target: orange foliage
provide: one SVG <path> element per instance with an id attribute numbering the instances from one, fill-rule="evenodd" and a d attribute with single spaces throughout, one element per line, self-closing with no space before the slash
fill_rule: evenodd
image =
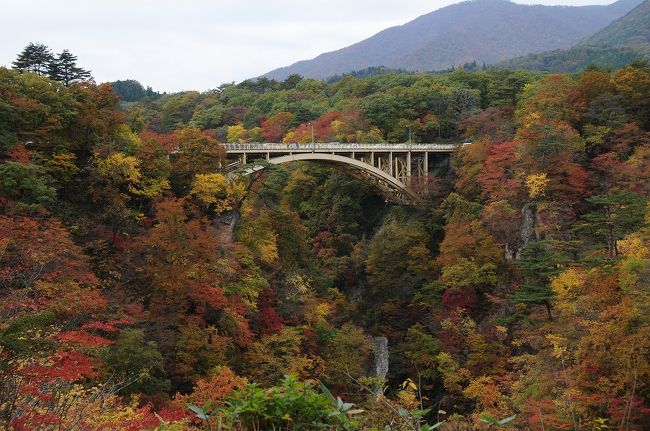
<path id="1" fill-rule="evenodd" d="M 517 151 L 519 143 L 515 141 L 504 142 L 504 143 L 490 145 L 488 155 L 483 164 L 483 169 L 478 176 L 478 180 L 481 185 L 483 197 L 493 200 L 501 200 L 506 199 L 513 203 L 520 203 L 523 193 L 522 181 L 517 171 L 518 155 Z"/>
<path id="2" fill-rule="evenodd" d="M 235 375 L 229 367 L 218 367 L 206 378 L 200 379 L 195 383 L 192 393 L 185 395 L 177 394 L 174 399 L 175 403 L 183 408 L 188 404 L 192 404 L 202 406 L 209 403 L 213 408 L 222 405 L 227 397 L 237 390 L 243 389 L 246 383 L 246 379 Z"/>

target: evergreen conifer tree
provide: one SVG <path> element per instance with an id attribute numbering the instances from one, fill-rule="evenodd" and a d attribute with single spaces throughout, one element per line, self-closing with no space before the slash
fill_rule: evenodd
<path id="1" fill-rule="evenodd" d="M 21 72 L 29 72 L 36 73 L 40 75 L 48 75 L 50 66 L 54 58 L 50 50 L 46 45 L 40 44 L 35 44 L 30 42 L 23 50 L 12 64 L 13 68 Z"/>
<path id="2" fill-rule="evenodd" d="M 524 248 L 518 263 L 523 279 L 519 288 L 510 298 L 516 303 L 545 305 L 549 319 L 552 319 L 551 308 L 553 293 L 551 286 L 551 279 L 560 273 L 568 262 L 569 258 L 566 248 L 568 244 L 557 241 L 531 241 Z"/>
<path id="3" fill-rule="evenodd" d="M 89 71 L 79 67 L 76 65 L 77 57 L 72 54 L 67 50 L 64 50 L 60 55 L 50 63 L 49 72 L 49 77 L 54 80 L 61 82 L 65 85 L 68 86 L 75 82 L 87 80 L 91 76 Z"/>

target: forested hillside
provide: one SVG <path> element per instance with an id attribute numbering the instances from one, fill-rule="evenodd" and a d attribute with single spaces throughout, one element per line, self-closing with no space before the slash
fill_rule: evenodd
<path id="1" fill-rule="evenodd" d="M 569 48 L 588 36 L 602 29 L 640 4 L 643 0 L 620 0 L 605 6 L 595 5 L 575 7 L 518 4 L 507 0 L 472 0 L 450 5 L 419 17 L 405 24 L 386 29 L 368 38 L 347 47 L 268 72 L 264 77 L 283 80 L 291 74 L 299 74 L 308 78 L 326 79 L 332 76 L 372 67 L 384 66 L 389 68 L 413 71 L 439 71 L 475 61 L 479 64 L 493 64 L 507 59 L 529 54 Z"/>
<path id="2" fill-rule="evenodd" d="M 604 29 L 592 35 L 570 49 L 532 54 L 502 62 L 498 67 L 511 68 L 517 68 L 555 73 L 560 72 L 575 72 L 584 70 L 591 65 L 597 65 L 603 68 L 619 68 L 634 61 L 650 61 L 650 1 L 645 1 L 621 18 L 612 23 Z"/>
<path id="3" fill-rule="evenodd" d="M 138 102 L 120 101 L 110 85 L 84 81 L 66 83 L 33 73 L 0 68 L 0 428 L 15 430 L 491 430 L 641 430 L 650 428 L 650 287 L 650 68 L 640 63 L 611 72 L 594 69 L 575 75 L 548 75 L 509 71 L 454 72 L 438 75 L 388 74 L 361 79 L 349 76 L 330 84 L 293 75 L 282 82 L 262 79 L 205 91 L 140 97 L 142 86 L 127 83 Z M 226 156 L 220 142 L 310 142 L 312 122 L 317 142 L 405 142 L 411 126 L 414 142 L 473 142 L 456 150 L 446 176 L 433 179 L 419 206 L 388 206 L 374 190 L 336 170 L 308 163 L 269 168 L 253 178 L 232 179 L 219 169 Z M 388 373 L 376 376 L 377 339 L 388 340 Z"/>

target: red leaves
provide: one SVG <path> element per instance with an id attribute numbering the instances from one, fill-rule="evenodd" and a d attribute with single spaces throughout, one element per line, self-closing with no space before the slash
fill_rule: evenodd
<path id="1" fill-rule="evenodd" d="M 302 124 L 287 135 L 292 137 L 292 142 L 301 142 L 306 143 L 311 142 L 312 125 L 315 140 L 320 142 L 343 141 L 353 141 L 357 138 L 356 132 L 368 129 L 368 124 L 359 110 L 349 110 L 342 113 L 337 111 L 327 112 L 310 124 L 306 123 Z"/>
<path id="2" fill-rule="evenodd" d="M 98 280 L 87 268 L 86 261 L 80 248 L 74 244 L 67 231 L 58 220 L 53 218 L 44 220 L 28 217 L 10 217 L 0 216 L 0 237 L 6 242 L 4 252 L 0 258 L 0 282 L 8 285 L 31 284 L 41 279 L 51 281 L 73 280 L 79 283 L 91 286 L 97 284 Z"/>
<path id="3" fill-rule="evenodd" d="M 549 193 L 551 197 L 558 201 L 562 201 L 571 204 L 576 204 L 582 201 L 591 192 L 590 181 L 590 173 L 579 164 L 562 160 L 556 160 L 554 164 L 547 170 L 551 183 Z"/>
<path id="4" fill-rule="evenodd" d="M 277 312 L 275 308 L 271 306 L 268 306 L 261 309 L 259 314 L 260 324 L 260 333 L 262 336 L 279 333 L 284 326 L 284 320 Z"/>
<path id="5" fill-rule="evenodd" d="M 54 379 L 59 379 L 70 382 L 74 382 L 82 380 L 86 378 L 90 378 L 99 377 L 96 371 L 96 366 L 94 362 L 89 356 L 77 351 L 59 351 L 54 356 L 54 362 L 50 371 L 48 374 Z"/>
<path id="6" fill-rule="evenodd" d="M 223 308 L 227 303 L 227 299 L 224 294 L 223 289 L 211 286 L 200 286 L 192 292 L 192 297 L 196 300 L 205 304 L 215 310 L 219 310 Z"/>
<path id="7" fill-rule="evenodd" d="M 134 418 L 119 421 L 115 423 L 106 425 L 98 429 L 106 431 L 116 429 L 127 431 L 138 431 L 151 429 L 155 429 L 161 425 L 162 421 L 167 422 L 172 422 L 181 420 L 186 416 L 185 411 L 180 408 L 172 406 L 167 406 L 156 413 L 153 408 L 152 404 L 149 403 L 136 410 Z"/>
<path id="8" fill-rule="evenodd" d="M 445 291 L 442 296 L 442 302 L 446 309 L 453 311 L 459 308 L 471 313 L 477 307 L 479 302 L 475 290 L 476 289 L 464 287 L 453 287 L 446 290 Z"/>
<path id="9" fill-rule="evenodd" d="M 10 423 L 12 431 L 31 431 L 37 429 L 42 429 L 43 426 L 50 426 L 52 430 L 54 426 L 60 424 L 62 421 L 60 417 L 51 413 L 45 414 L 35 414 L 27 416 L 22 416 Z"/>
<path id="10" fill-rule="evenodd" d="M 20 163 L 26 164 L 30 164 L 30 152 L 25 148 L 24 144 L 20 144 L 8 150 L 7 150 L 6 154 L 9 160 Z"/>
<path id="11" fill-rule="evenodd" d="M 491 200 L 507 200 L 513 203 L 519 202 L 522 192 L 522 184 L 516 173 L 518 160 L 519 157 L 517 151 L 519 144 L 515 141 L 510 141 L 502 143 L 491 145 L 489 149 L 489 153 L 483 165 L 483 169 L 478 178 L 482 188 L 482 192 L 483 196 Z"/>
<path id="12" fill-rule="evenodd" d="M 266 142 L 281 142 L 283 137 L 289 129 L 289 125 L 293 118 L 293 114 L 289 112 L 280 112 L 262 121 L 261 126 L 263 130 L 262 134 Z"/>
<path id="13" fill-rule="evenodd" d="M 78 351 L 60 350 L 56 352 L 47 360 L 45 365 L 39 364 L 35 364 L 24 368 L 21 373 L 25 378 L 34 383 L 39 385 L 44 384 L 49 384 L 58 381 L 73 383 L 88 378 L 98 377 L 94 361 L 88 356 Z"/>
<path id="14" fill-rule="evenodd" d="M 210 403 L 213 408 L 222 405 L 227 398 L 236 390 L 240 390 L 246 385 L 246 379 L 238 376 L 227 367 L 219 367 L 207 377 L 198 380 L 190 394 L 186 395 L 177 394 L 174 403 L 184 408 L 189 403 L 200 406 Z"/>
<path id="15" fill-rule="evenodd" d="M 60 333 L 57 337 L 60 342 L 86 348 L 97 348 L 109 345 L 113 343 L 112 341 L 100 336 L 93 335 L 85 331 L 68 331 Z"/>
<path id="16" fill-rule="evenodd" d="M 537 401 L 529 397 L 526 412 L 529 416 L 527 422 L 534 429 L 540 428 L 551 429 L 557 429 L 562 430 L 571 429 L 571 425 L 570 420 L 559 417 L 557 405 L 551 399 L 545 398 Z"/>
<path id="17" fill-rule="evenodd" d="M 114 320 L 106 322 L 91 322 L 83 325 L 81 329 L 92 330 L 99 330 L 110 333 L 120 332 L 122 329 L 115 325 L 127 325 L 133 323 L 127 319 L 117 319 L 119 320 Z"/>

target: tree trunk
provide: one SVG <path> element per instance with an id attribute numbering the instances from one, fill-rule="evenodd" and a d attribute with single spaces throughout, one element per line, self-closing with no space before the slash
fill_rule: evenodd
<path id="1" fill-rule="evenodd" d="M 553 317 L 551 311 L 551 303 L 548 301 L 544 301 L 544 304 L 546 308 L 548 316 L 549 321 L 552 321 L 553 319 Z"/>

